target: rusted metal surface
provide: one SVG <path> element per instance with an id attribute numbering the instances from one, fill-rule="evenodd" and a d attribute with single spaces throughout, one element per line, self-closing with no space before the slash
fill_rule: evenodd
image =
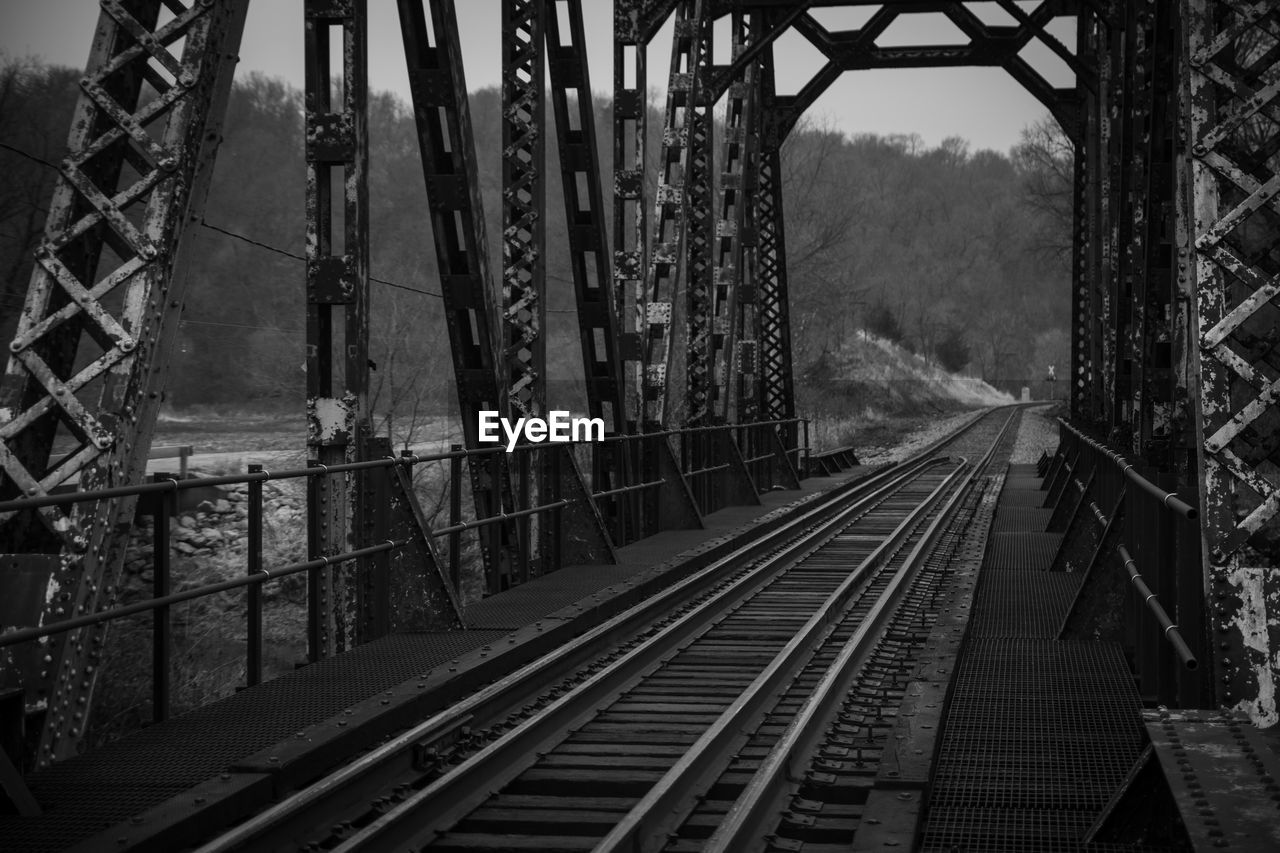
<path id="1" fill-rule="evenodd" d="M 679 277 L 685 242 L 689 200 L 692 127 L 696 122 L 700 76 L 694 69 L 701 63 L 700 51 L 709 41 L 710 20 L 704 8 L 705 0 L 682 0 L 675 19 L 663 136 L 660 147 L 654 216 L 643 285 L 634 302 L 634 319 L 639 341 L 642 367 L 635 420 L 646 429 L 665 428 L 669 398 L 668 377 L 674 345 L 674 298 L 679 289 Z"/>
<path id="2" fill-rule="evenodd" d="M 158 25 L 160 3 L 104 1 L 58 181 L 0 391 L 0 496 L 41 495 L 78 478 L 82 488 L 103 488 L 141 480 L 183 300 L 184 225 L 202 210 L 244 18 L 244 1 L 196 4 Z M 133 510 L 132 500 L 106 500 L 68 514 L 55 508 L 0 519 L 0 550 L 61 554 L 38 608 L 24 617 L 27 625 L 44 624 L 108 606 L 116 594 L 124 544 L 117 532 Z M 104 634 L 85 629 L 30 650 L 39 676 L 26 682 L 28 708 L 47 711 L 37 753 L 40 765 L 73 752 L 87 722 Z M 61 425 L 74 437 L 74 448 L 56 465 L 51 458 L 54 434 Z M 88 340 L 102 351 L 77 370 L 77 353 Z M 126 160 L 136 171 L 127 186 L 120 183 Z M 170 47 L 184 38 L 180 57 Z"/>
<path id="3" fill-rule="evenodd" d="M 642 387 L 640 325 L 632 307 L 640 297 L 647 277 L 648 203 L 645 182 L 648 171 L 647 140 L 647 46 L 659 28 L 675 10 L 678 0 L 614 0 L 614 55 L 613 150 L 614 177 L 613 258 L 614 311 L 618 324 L 627 398 L 627 419 L 635 421 L 642 406 L 638 397 Z"/>
<path id="4" fill-rule="evenodd" d="M 1273 3 L 1230 0 L 1186 0 L 1183 8 L 1189 67 L 1188 117 L 1196 272 L 1195 307 L 1199 380 L 1199 457 L 1208 592 L 1214 608 L 1212 619 L 1217 697 L 1222 704 L 1245 713 L 1260 726 L 1277 723 L 1276 674 L 1280 667 L 1280 570 L 1277 566 L 1277 512 L 1280 508 L 1280 412 L 1277 408 L 1275 329 L 1280 320 L 1274 300 L 1280 268 L 1280 156 L 1276 149 L 1280 139 L 1280 52 L 1276 50 L 1280 11 Z"/>
<path id="5" fill-rule="evenodd" d="M 306 84 L 305 96 L 307 349 L 307 444 L 309 458 L 324 466 L 359 461 L 368 431 L 368 298 L 369 276 L 367 82 L 367 9 L 365 0 L 308 0 L 304 8 Z M 325 657 L 353 647 L 359 640 L 360 609 L 359 568 L 353 564 L 325 569 L 318 579 L 320 597 L 318 636 L 312 657 Z M 315 513 L 321 524 L 311 557 L 333 555 L 359 548 L 357 477 L 349 474 L 321 476 L 317 484 Z M 341 56 L 341 67 L 333 65 L 334 56 Z"/>
<path id="6" fill-rule="evenodd" d="M 506 380 L 506 394 L 513 418 L 546 413 L 546 272 L 545 73 L 545 0 L 502 0 L 502 116 L 503 224 L 502 247 L 503 266 L 502 359 Z"/>

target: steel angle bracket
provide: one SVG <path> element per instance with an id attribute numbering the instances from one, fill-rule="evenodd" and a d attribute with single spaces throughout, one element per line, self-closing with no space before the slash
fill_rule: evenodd
<path id="1" fill-rule="evenodd" d="M 588 564 L 617 564 L 617 557 L 602 516 L 582 475 L 570 445 L 561 445 L 548 451 L 553 454 L 551 479 L 555 490 L 554 500 L 567 500 L 569 505 L 555 512 L 563 514 L 559 527 L 562 532 L 556 568 Z"/>
<path id="2" fill-rule="evenodd" d="M 645 452 L 652 457 L 646 469 L 651 471 L 662 484 L 655 489 L 645 491 L 646 504 L 649 508 L 651 517 L 657 520 L 657 529 L 652 532 L 670 529 L 704 529 L 703 517 L 694 498 L 693 493 L 667 438 L 663 436 L 655 436 L 646 442 Z"/>

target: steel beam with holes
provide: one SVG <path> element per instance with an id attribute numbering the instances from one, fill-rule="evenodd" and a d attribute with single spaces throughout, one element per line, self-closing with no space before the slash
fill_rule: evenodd
<path id="1" fill-rule="evenodd" d="M 304 5 L 306 210 L 307 445 L 309 459 L 326 466 L 360 461 L 368 429 L 368 298 L 369 276 L 367 82 L 367 10 L 365 1 L 310 0 Z M 359 642 L 360 566 L 349 564 L 324 570 L 313 586 L 318 621 L 309 652 L 312 661 L 352 648 Z M 310 538 L 313 558 L 347 552 L 358 546 L 357 508 L 360 501 L 356 474 L 320 476 L 314 493 L 319 503 L 309 515 L 320 523 Z"/>
<path id="2" fill-rule="evenodd" d="M 1073 179 L 1071 343 L 1071 363 L 1067 379 L 1070 383 L 1069 398 L 1072 417 L 1080 421 L 1093 419 L 1092 404 L 1092 375 L 1096 365 L 1092 350 L 1092 295 L 1094 284 L 1093 254 L 1097 251 L 1097 236 L 1093 227 L 1096 223 L 1091 214 L 1097 163 L 1090 157 L 1096 155 L 1098 93 L 1090 91 L 1080 82 L 1077 89 L 1082 109 L 1077 123 L 1079 134 L 1073 148 Z M 1077 51 L 1086 63 L 1096 60 L 1096 19 L 1091 14 L 1083 13 L 1077 17 Z"/>
<path id="3" fill-rule="evenodd" d="M 454 0 L 397 0 L 424 173 L 446 323 L 449 332 L 464 441 L 469 448 L 479 447 L 479 411 L 508 412 L 506 388 L 500 376 L 497 346 L 498 310 L 488 270 L 487 244 L 478 182 L 478 171 Z M 511 506 L 510 478 L 503 454 L 493 454 L 488 465 L 469 465 L 477 518 L 488 518 Z M 514 531 L 504 523 L 493 537 L 481 536 L 487 590 L 497 592 L 509 567 L 516 564 Z"/>
<path id="4" fill-rule="evenodd" d="M 1194 306 L 1198 375 L 1198 471 L 1202 489 L 1203 545 L 1211 614 L 1214 679 L 1219 703 L 1247 713 L 1260 726 L 1278 722 L 1274 665 L 1280 641 L 1280 570 L 1277 566 L 1280 491 L 1277 462 L 1280 457 L 1280 389 L 1270 340 L 1280 321 L 1275 299 L 1280 289 L 1280 114 L 1280 7 L 1266 0 L 1185 0 L 1182 7 L 1187 52 L 1185 125 L 1191 146 L 1187 160 L 1195 240 Z"/>
<path id="5" fill-rule="evenodd" d="M 575 290 L 589 416 L 603 418 L 609 430 L 619 435 L 627 430 L 613 281 L 611 277 L 601 174 L 581 0 L 551 0 L 545 22 L 548 63 L 562 177 L 571 268 Z"/>
<path id="6" fill-rule="evenodd" d="M 722 152 L 715 248 L 714 326 L 711 342 L 714 383 L 709 403 L 719 421 L 746 423 L 756 421 L 754 394 L 743 395 L 743 373 L 750 375 L 752 391 L 756 374 L 755 341 L 756 335 L 754 282 L 749 282 L 743 241 L 752 218 L 747 215 L 754 201 L 754 183 L 759 146 L 758 100 L 759 71 L 757 62 L 745 67 L 740 77 L 730 84 L 726 100 L 725 137 Z M 733 20 L 733 47 L 735 60 L 748 49 L 758 26 L 758 17 L 735 13 Z M 742 357 L 742 351 L 749 351 L 749 358 Z"/>
<path id="7" fill-rule="evenodd" d="M 190 250 L 187 223 L 201 216 L 244 21 L 246 2 L 197 3 L 163 15 L 159 0 L 103 3 L 57 184 L 0 391 L 0 497 L 47 494 L 61 484 L 78 481 L 81 489 L 99 489 L 141 482 L 184 298 L 183 263 Z M 66 513 L 56 508 L 0 519 L 0 551 L 17 555 L 6 559 L 6 624 L 47 624 L 110 606 L 116 596 L 134 500 L 106 500 Z M 89 716 L 105 633 L 85 628 L 37 645 L 4 662 L 7 682 L 19 682 L 27 691 L 28 709 L 46 710 L 36 758 L 40 766 L 74 753 Z M 77 446 L 58 463 L 50 459 L 54 435 L 63 426 Z M 101 352 L 77 367 L 82 347 Z"/>

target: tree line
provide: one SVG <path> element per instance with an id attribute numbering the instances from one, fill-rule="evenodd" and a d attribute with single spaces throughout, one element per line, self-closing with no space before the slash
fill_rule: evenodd
<path id="1" fill-rule="evenodd" d="M 796 128 L 784 148 L 785 215 L 796 374 L 801 378 L 820 370 L 825 358 L 859 329 L 893 340 L 951 370 L 991 378 L 1027 378 L 1056 363 L 1062 376 L 1068 345 L 1069 301 L 1070 149 L 1047 119 L 1027 129 L 1021 144 L 1008 153 L 972 150 L 958 137 L 931 148 L 914 136 L 863 134 L 850 137 L 813 121 Z M 169 373 L 167 400 L 177 407 L 205 404 L 297 407 L 304 394 L 304 223 L 303 110 L 301 92 L 279 80 L 252 73 L 235 84 L 203 226 L 197 229 L 178 353 Z M 371 301 L 375 412 L 399 416 L 449 400 L 451 369 L 427 206 L 411 109 L 385 91 L 369 95 L 371 271 L 376 278 Z M 29 277 L 33 250 L 38 242 L 78 88 L 79 72 L 28 60 L 0 62 L 0 322 L 0 335 L 9 340 Z M 549 373 L 554 381 L 576 384 L 582 377 L 559 172 L 549 146 L 547 281 Z M 471 94 L 492 274 L 501 273 L 501 93 L 492 87 Z M 607 99 L 597 98 L 596 119 L 604 179 L 606 222 L 611 208 L 611 111 Z M 655 154 L 662 106 L 655 103 L 650 119 Z"/>

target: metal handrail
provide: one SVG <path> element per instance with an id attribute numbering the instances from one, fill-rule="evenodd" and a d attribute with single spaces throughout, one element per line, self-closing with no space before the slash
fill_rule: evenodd
<path id="1" fill-rule="evenodd" d="M 1162 629 L 1162 633 L 1173 647 L 1180 660 L 1187 669 L 1193 670 L 1198 668 L 1198 661 L 1180 633 L 1177 626 L 1168 615 L 1137 569 L 1136 563 L 1124 545 L 1120 544 L 1117 549 L 1132 583 Z"/>
<path id="2" fill-rule="evenodd" d="M 1161 502 L 1167 509 L 1189 520 L 1198 518 L 1198 511 L 1184 501 L 1175 493 L 1167 492 L 1138 473 L 1134 467 L 1123 456 L 1088 436 L 1063 419 L 1058 418 L 1060 425 L 1094 450 L 1111 459 L 1121 471 L 1125 478 Z"/>
<path id="3" fill-rule="evenodd" d="M 0 515 L 23 510 L 88 502 L 113 498 L 138 496 L 162 492 L 300 478 L 386 468 L 402 465 L 408 467 L 418 464 L 490 455 L 508 452 L 502 444 L 491 447 L 471 448 L 420 455 L 412 454 L 331 465 L 318 464 L 273 473 L 269 471 L 185 480 L 170 478 L 157 483 L 149 483 L 59 494 L 34 495 L 0 501 Z M 572 447 L 623 442 L 633 442 L 660 437 L 773 425 L 799 424 L 807 420 L 797 418 L 777 421 L 760 421 L 747 424 L 724 424 L 627 435 L 613 435 L 596 442 L 566 442 Z M 544 450 L 553 445 L 544 442 L 516 444 L 511 452 Z"/>

